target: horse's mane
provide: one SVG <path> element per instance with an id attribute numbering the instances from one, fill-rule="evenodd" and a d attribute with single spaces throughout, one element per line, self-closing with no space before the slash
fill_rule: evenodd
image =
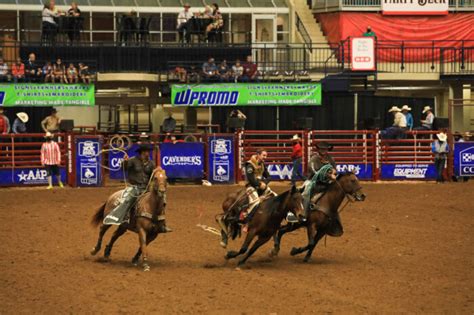
<path id="1" fill-rule="evenodd" d="M 267 201 L 266 204 L 268 205 L 268 209 L 272 211 L 272 212 L 276 210 L 278 208 L 274 206 L 282 202 L 288 195 L 291 191 L 291 189 L 284 192 L 273 198 L 270 198 L 265 201 Z"/>

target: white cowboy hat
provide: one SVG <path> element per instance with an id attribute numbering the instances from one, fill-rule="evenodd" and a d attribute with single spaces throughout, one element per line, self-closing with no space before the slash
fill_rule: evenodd
<path id="1" fill-rule="evenodd" d="M 296 133 L 292 138 L 292 140 L 300 140 L 300 138 Z"/>
<path id="2" fill-rule="evenodd" d="M 24 123 L 27 123 L 29 119 L 28 113 L 27 115 L 25 112 L 20 112 L 15 115 Z"/>
<path id="3" fill-rule="evenodd" d="M 392 112 L 399 112 L 402 110 L 396 106 L 392 106 L 392 108 L 388 111 L 389 113 Z"/>
<path id="4" fill-rule="evenodd" d="M 463 133 L 463 137 L 468 137 L 468 138 L 472 137 L 472 134 L 468 131 L 467 131 Z"/>
<path id="5" fill-rule="evenodd" d="M 429 106 L 425 106 L 422 112 L 423 114 L 427 112 L 428 111 L 432 110 L 433 109 Z"/>
<path id="6" fill-rule="evenodd" d="M 404 110 L 411 111 L 411 108 L 407 105 L 403 105 L 401 109 L 403 111 Z"/>
<path id="7" fill-rule="evenodd" d="M 46 132 L 45 136 L 43 137 L 46 138 L 52 138 L 53 136 L 54 135 L 50 132 Z"/>
<path id="8" fill-rule="evenodd" d="M 440 133 L 436 134 L 437 137 L 440 141 L 445 142 L 447 139 L 447 135 L 444 133 Z"/>

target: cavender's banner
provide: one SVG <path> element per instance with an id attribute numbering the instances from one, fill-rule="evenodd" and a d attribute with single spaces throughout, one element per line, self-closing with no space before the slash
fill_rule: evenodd
<path id="1" fill-rule="evenodd" d="M 248 106 L 269 105 L 321 105 L 321 97 L 322 91 L 321 84 L 308 83 L 292 84 L 282 84 L 236 83 L 234 84 L 206 84 L 184 85 L 173 85 L 171 100 L 173 106 Z"/>
<path id="2" fill-rule="evenodd" d="M 72 84 L 68 85 L 64 84 L 46 84 L 26 83 L 24 84 L 0 84 L 0 105 L 7 107 L 20 106 L 94 106 L 95 104 L 94 85 L 76 84 Z"/>

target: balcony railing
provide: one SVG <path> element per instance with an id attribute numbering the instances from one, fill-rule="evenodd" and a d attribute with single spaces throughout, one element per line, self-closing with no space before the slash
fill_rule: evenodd
<path id="1" fill-rule="evenodd" d="M 319 12 L 342 11 L 346 10 L 369 11 L 381 11 L 381 0 L 312 0 L 312 7 L 314 11 Z M 449 0 L 449 11 L 474 11 L 474 0 Z"/>

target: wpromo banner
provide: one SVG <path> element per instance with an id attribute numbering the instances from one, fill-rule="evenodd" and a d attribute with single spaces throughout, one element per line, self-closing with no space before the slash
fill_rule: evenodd
<path id="1" fill-rule="evenodd" d="M 247 106 L 269 105 L 273 106 L 282 105 L 321 105 L 322 93 L 322 88 L 320 83 L 303 83 L 287 84 L 259 83 L 233 83 L 221 84 L 204 84 L 182 85 L 178 84 L 172 85 L 172 90 L 171 101 L 173 106 Z"/>
<path id="2" fill-rule="evenodd" d="M 38 168 L 4 169 L 0 169 L 0 186 L 11 186 L 44 185 L 48 185 L 47 174 L 46 169 L 40 167 Z M 62 182 L 66 182 L 66 170 L 64 167 L 60 167 L 60 173 Z M 56 183 L 57 179 L 53 175 L 53 183 Z"/>
<path id="3" fill-rule="evenodd" d="M 413 179 L 417 180 L 436 179 L 436 170 L 434 164 L 381 164 L 381 171 L 380 175 L 381 179 Z"/>
<path id="4" fill-rule="evenodd" d="M 336 168 L 338 173 L 345 172 L 353 172 L 359 179 L 363 180 L 365 179 L 370 181 L 373 177 L 373 169 L 372 164 L 337 164 Z M 291 180 L 293 168 L 292 164 L 268 164 L 267 168 L 272 180 Z"/>
<path id="5" fill-rule="evenodd" d="M 124 175 L 126 174 L 122 168 L 122 164 L 124 159 L 125 152 L 117 150 L 109 151 L 108 165 L 109 169 L 109 179 L 124 180 Z M 134 144 L 126 151 L 128 156 L 131 158 L 137 155 L 136 151 L 140 144 Z M 150 160 L 153 160 L 153 153 L 154 152 L 150 151 Z"/>
<path id="6" fill-rule="evenodd" d="M 267 164 L 266 166 L 272 180 L 291 180 L 291 176 L 292 174 L 293 168 L 292 164 Z M 300 168 L 300 172 L 302 172 L 302 165 Z"/>
<path id="7" fill-rule="evenodd" d="M 449 6 L 449 0 L 382 0 L 381 3 L 383 14 L 388 15 L 447 15 Z"/>
<path id="8" fill-rule="evenodd" d="M 80 84 L 51 84 L 43 83 L 39 84 L 33 83 L 23 83 L 19 84 L 0 84 L 0 106 L 10 107 L 19 106 L 95 106 L 95 90 L 94 85 Z"/>
<path id="9" fill-rule="evenodd" d="M 209 181 L 214 183 L 227 184 L 235 183 L 234 160 L 234 136 L 230 135 L 228 136 L 212 136 L 208 138 L 209 158 Z"/>
<path id="10" fill-rule="evenodd" d="M 160 151 L 160 158 L 161 166 L 166 172 L 167 178 L 194 179 L 201 179 L 204 175 L 204 143 L 162 143 L 159 145 Z"/>
<path id="11" fill-rule="evenodd" d="M 474 176 L 474 142 L 458 142 L 454 144 L 454 172 L 456 176 Z"/>
<path id="12" fill-rule="evenodd" d="M 76 151 L 76 159 L 75 157 L 76 165 L 76 186 L 80 187 L 95 186 L 100 186 L 102 183 L 102 171 L 101 167 L 102 159 L 100 154 L 102 145 L 100 138 L 96 138 L 86 137 L 88 138 L 75 137 Z"/>
<path id="13" fill-rule="evenodd" d="M 351 39 L 351 67 L 353 71 L 372 71 L 376 69 L 375 64 L 375 39 L 372 37 L 356 37 Z"/>

